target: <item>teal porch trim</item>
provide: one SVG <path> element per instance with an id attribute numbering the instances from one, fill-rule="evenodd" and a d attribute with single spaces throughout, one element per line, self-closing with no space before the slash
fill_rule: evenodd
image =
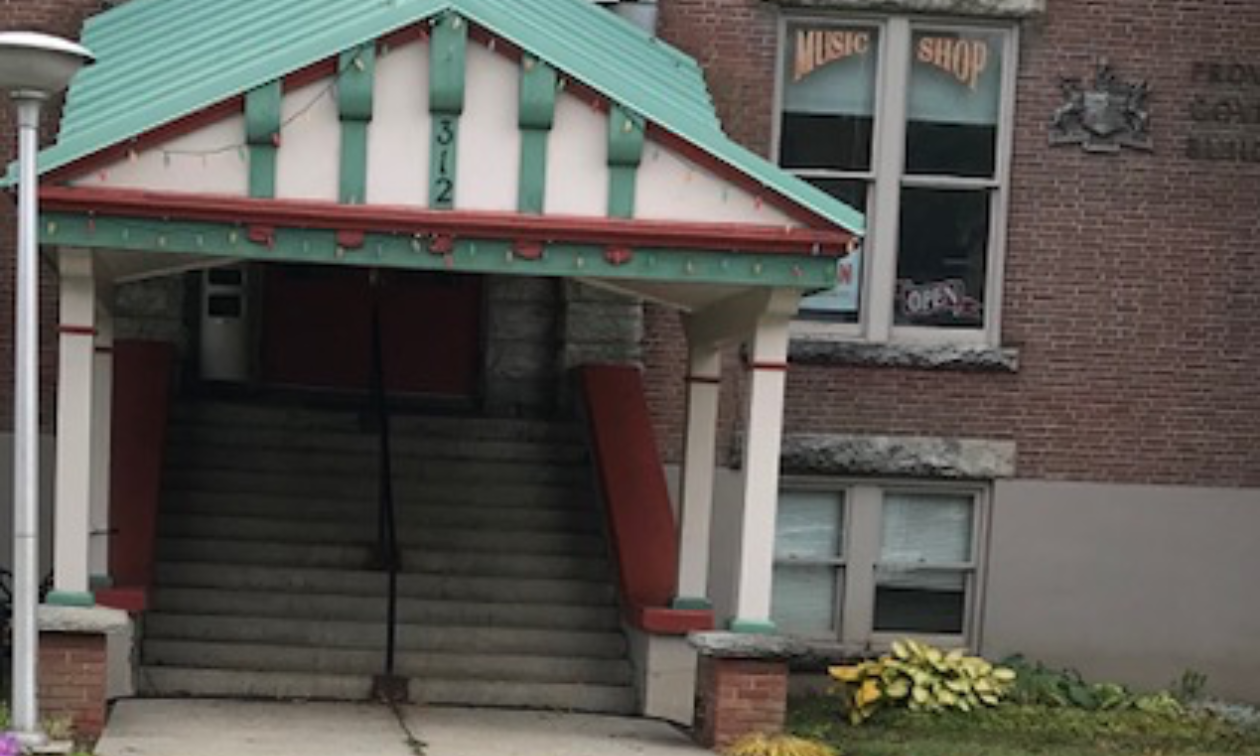
<path id="1" fill-rule="evenodd" d="M 339 183 L 339 198 L 343 204 L 362 204 L 366 201 L 368 149 L 368 127 L 373 117 L 373 93 L 376 53 L 375 43 L 370 43 L 345 51 L 339 56 L 338 103 L 342 129 Z"/>
<path id="2" fill-rule="evenodd" d="M 773 635 L 778 633 L 777 627 L 773 622 L 766 620 L 746 620 L 737 618 L 730 621 L 729 626 L 730 631 L 734 633 L 743 634 Z"/>
<path id="3" fill-rule="evenodd" d="M 245 99 L 246 141 L 249 146 L 249 196 L 257 198 L 274 198 L 276 189 L 276 165 L 281 129 L 282 83 L 278 80 L 249 91 Z"/>
<path id="4" fill-rule="evenodd" d="M 604 247 L 576 244 L 548 244 L 538 260 L 517 257 L 507 241 L 456 239 L 449 253 L 434 254 L 426 238 L 404 234 L 365 234 L 360 248 L 347 249 L 338 245 L 336 231 L 278 228 L 263 242 L 250 241 L 246 227 L 228 223 L 164 221 L 50 212 L 42 214 L 40 229 L 42 243 L 92 249 L 212 256 L 254 261 L 316 263 L 356 266 L 378 266 L 404 269 L 560 277 L 584 277 L 743 286 L 769 286 L 815 291 L 829 288 L 835 279 L 838 264 L 835 258 L 736 253 L 724 250 L 637 249 L 630 259 L 608 260 Z"/>
<path id="5" fill-rule="evenodd" d="M 613 105 L 608 115 L 608 162 L 610 177 L 608 216 L 631 219 L 634 215 L 636 188 L 638 168 L 641 162 L 645 143 L 645 125 L 644 120 L 618 105 Z"/>
<path id="6" fill-rule="evenodd" d="M 434 23 L 430 44 L 430 82 L 429 107 L 432 117 L 429 206 L 435 209 L 449 209 L 455 206 L 459 124 L 464 105 L 467 38 L 467 22 L 456 13 L 445 13 Z"/>
<path id="7" fill-rule="evenodd" d="M 672 609 L 690 611 L 705 611 L 712 610 L 712 603 L 705 598 L 689 597 L 680 596 L 673 599 L 670 605 Z"/>
<path id="8" fill-rule="evenodd" d="M 55 606 L 68 607 L 94 607 L 96 603 L 94 595 L 90 592 L 51 591 L 45 598 L 44 603 Z"/>
<path id="9" fill-rule="evenodd" d="M 557 93 L 557 75 L 555 69 L 529 55 L 522 58 L 519 112 L 519 126 L 521 133 L 520 173 L 518 187 L 518 210 L 523 213 L 541 214 L 545 207 L 549 132 L 553 126 Z"/>

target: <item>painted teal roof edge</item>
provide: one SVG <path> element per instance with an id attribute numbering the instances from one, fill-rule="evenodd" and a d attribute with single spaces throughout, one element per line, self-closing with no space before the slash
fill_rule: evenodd
<path id="1" fill-rule="evenodd" d="M 83 41 L 103 62 L 79 73 L 67 97 L 59 143 L 40 153 L 38 171 L 50 171 L 318 62 L 341 51 L 452 9 L 558 68 L 562 72 L 700 149 L 774 193 L 853 233 L 864 234 L 864 217 L 851 207 L 734 142 L 723 132 L 700 64 L 680 50 L 586 0 L 375 0 L 266 0 L 133 0 L 85 21 Z M 188 20 L 224 17 L 232 9 L 231 24 L 220 24 L 220 38 Z M 146 76 L 171 49 L 179 50 L 166 76 Z M 269 19 L 273 33 L 260 43 L 253 29 Z M 309 19 L 312 3 L 325 12 L 314 25 Z M 13 186 L 17 177 L 12 165 L 0 186 Z M 635 59 L 641 65 L 626 67 L 609 61 Z M 136 89 L 152 96 L 136 107 Z M 154 35 L 171 48 L 153 45 Z M 195 86 L 187 86 L 195 71 Z"/>

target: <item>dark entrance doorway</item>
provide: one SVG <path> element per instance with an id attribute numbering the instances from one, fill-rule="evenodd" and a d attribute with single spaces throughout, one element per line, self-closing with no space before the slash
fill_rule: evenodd
<path id="1" fill-rule="evenodd" d="M 482 279 L 471 275 L 339 268 L 315 265 L 276 265 L 267 267 L 264 280 L 262 367 L 265 381 L 274 385 L 356 391 L 370 390 L 372 371 L 372 313 L 374 304 L 379 307 L 386 389 L 392 393 L 471 401 L 478 394 Z"/>

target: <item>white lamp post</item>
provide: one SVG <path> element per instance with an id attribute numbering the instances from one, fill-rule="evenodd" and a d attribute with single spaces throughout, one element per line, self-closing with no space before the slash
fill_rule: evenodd
<path id="1" fill-rule="evenodd" d="M 19 197 L 17 254 L 14 423 L 14 539 L 12 645 L 12 726 L 19 739 L 30 746 L 42 742 L 37 699 L 38 630 L 36 617 L 39 579 L 38 330 L 37 178 L 36 161 L 41 106 L 48 98 L 63 90 L 80 67 L 94 58 L 85 48 L 63 39 L 30 32 L 0 33 L 0 90 L 7 90 L 16 105 L 19 140 Z"/>

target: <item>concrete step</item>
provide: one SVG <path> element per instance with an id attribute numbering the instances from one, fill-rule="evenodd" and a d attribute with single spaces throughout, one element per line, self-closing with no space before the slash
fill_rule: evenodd
<path id="1" fill-rule="evenodd" d="M 162 504 L 162 520 L 187 516 L 218 516 L 247 519 L 297 520 L 308 526 L 327 524 L 354 527 L 377 522 L 377 505 L 375 500 L 322 499 L 297 496 L 259 494 L 247 495 L 209 491 L 188 491 L 168 493 Z M 397 513 L 400 530 L 408 527 L 489 530 L 493 529 L 546 532 L 601 533 L 601 521 L 594 507 L 588 503 L 578 507 L 532 507 L 480 505 L 475 506 L 425 505 L 412 502 L 398 502 Z"/>
<path id="2" fill-rule="evenodd" d="M 169 667 L 142 667 L 139 677 L 142 695 L 159 697 L 256 698 L 264 699 L 363 700 L 371 696 L 371 678 L 366 676 L 247 672 L 240 671 Z M 506 685 L 495 682 L 429 679 L 411 681 L 411 696 L 414 701 L 429 704 L 524 708 L 630 715 L 637 711 L 633 689 L 625 686 L 566 684 L 522 684 Z"/>
<path id="3" fill-rule="evenodd" d="M 272 672 L 300 672 L 339 675 L 373 675 L 383 671 L 384 657 L 382 650 L 332 649 L 251 644 L 152 640 L 145 643 L 143 661 L 144 666 L 225 669 Z M 566 659 L 498 654 L 401 653 L 396 658 L 396 674 L 421 679 L 441 678 L 491 681 L 503 683 L 589 683 L 605 685 L 628 685 L 632 682 L 630 664 L 624 660 L 587 658 Z"/>
<path id="4" fill-rule="evenodd" d="M 475 707 L 496 707 L 600 713 L 628 716 L 638 713 L 636 696 L 633 687 L 583 684 L 505 684 L 494 682 L 442 679 L 413 679 L 410 683 L 410 695 L 414 702 L 435 705 L 453 705 Z"/>
<path id="5" fill-rule="evenodd" d="M 375 482 L 379 473 L 379 455 L 317 450 L 295 451 L 264 449 L 216 447 L 191 449 L 184 447 L 173 447 L 168 452 L 165 469 L 172 471 L 256 472 L 304 476 L 315 470 L 320 475 L 352 476 L 360 480 Z M 476 482 L 485 480 L 567 486 L 589 484 L 590 472 L 586 465 L 496 460 L 487 461 L 477 458 L 451 459 L 427 459 L 422 457 L 393 455 L 391 472 L 396 485 L 404 481 L 443 483 Z"/>
<path id="6" fill-rule="evenodd" d="M 376 616 L 385 617 L 386 593 L 383 583 L 368 595 L 354 595 L 270 592 L 161 586 L 154 592 L 152 609 L 161 613 L 328 620 L 353 620 Z M 577 605 L 420 599 L 403 597 L 398 604 L 398 618 L 401 623 L 431 626 L 459 626 L 553 628 L 589 631 L 615 631 L 621 627 L 618 610 L 612 605 Z"/>
<path id="7" fill-rule="evenodd" d="M 311 452 L 369 456 L 374 459 L 378 452 L 378 438 L 375 432 L 326 430 L 318 433 L 280 428 L 213 425 L 173 425 L 168 432 L 169 453 L 198 452 L 205 449 L 236 449 L 254 451 L 272 450 L 300 453 Z M 510 439 L 448 438 L 416 437 L 392 432 L 391 447 L 395 462 L 410 459 L 472 459 L 554 464 L 587 464 L 589 456 L 585 439 L 551 441 L 518 441 Z"/>
<path id="8" fill-rule="evenodd" d="M 258 565 L 349 570 L 367 570 L 372 566 L 376 553 L 374 542 L 333 544 L 311 543 L 281 543 L 260 541 L 164 537 L 157 544 L 157 557 L 162 562 L 189 562 L 244 565 Z M 603 555 L 572 555 L 568 554 L 441 551 L 425 548 L 402 548 L 402 567 L 405 573 L 459 576 L 492 576 L 607 581 L 610 575 L 610 564 Z"/>
<path id="9" fill-rule="evenodd" d="M 203 491 L 255 495 L 306 495 L 326 500 L 347 499 L 376 504 L 378 493 L 376 476 L 358 476 L 312 471 L 301 473 L 191 468 L 187 469 L 168 469 L 164 474 L 164 489 L 169 492 Z M 466 505 L 488 504 L 498 506 L 588 506 L 595 493 L 594 483 L 549 484 L 530 482 L 506 482 L 494 479 L 473 479 L 457 482 L 396 478 L 393 488 L 396 500 L 400 505 L 450 503 Z"/>
<path id="10" fill-rule="evenodd" d="M 276 569 L 272 567 L 207 563 L 184 561 L 159 563 L 155 571 L 159 588 L 176 587 L 331 595 L 384 595 L 387 576 L 379 572 L 299 568 Z M 615 592 L 610 582 L 501 577 L 418 575 L 403 574 L 399 576 L 399 595 L 407 598 L 514 604 L 548 604 L 594 606 L 611 606 L 615 600 Z"/>
<path id="11" fill-rule="evenodd" d="M 182 615 L 151 612 L 146 617 L 146 643 L 155 640 L 175 640 L 305 647 L 320 649 L 382 650 L 385 640 L 384 623 L 380 620 L 352 622 L 327 620 L 321 621 L 274 618 L 253 618 L 246 622 L 237 617 L 209 615 Z M 626 652 L 626 639 L 618 632 L 594 632 L 548 629 L 465 627 L 432 627 L 400 623 L 397 629 L 398 648 L 403 651 L 544 656 L 563 658 L 589 658 L 622 659 Z"/>
<path id="12" fill-rule="evenodd" d="M 347 433 L 365 433 L 364 413 L 358 408 L 305 407 L 234 402 L 201 401 L 176 405 L 172 412 L 172 426 L 177 427 L 229 426 L 264 429 L 271 428 L 308 431 L 317 430 L 331 430 Z M 584 438 L 582 428 L 574 423 L 531 419 L 417 415 L 395 410 L 391 418 L 391 431 L 399 436 L 527 441 L 581 442 Z"/>
<path id="13" fill-rule="evenodd" d="M 168 512 L 160 519 L 159 532 L 161 538 L 263 542 L 286 545 L 307 544 L 373 544 L 378 537 L 376 517 L 361 517 L 351 521 L 302 522 L 289 519 L 172 513 Z M 597 534 L 511 528 L 495 523 L 481 529 L 438 527 L 410 520 L 398 523 L 397 539 L 401 547 L 412 550 L 604 556 L 604 540 Z"/>
<path id="14" fill-rule="evenodd" d="M 141 695 L 151 697 L 186 697 L 303 700 L 337 700 L 352 701 L 369 699 L 372 691 L 372 675 L 334 675 L 311 673 L 271 673 L 208 669 L 163 667 L 141 667 L 138 676 L 138 688 Z"/>

